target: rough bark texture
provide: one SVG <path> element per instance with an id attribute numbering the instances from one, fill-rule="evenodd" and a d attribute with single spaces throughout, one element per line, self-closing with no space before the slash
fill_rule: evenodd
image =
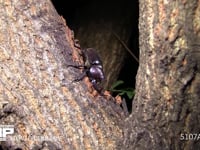
<path id="1" fill-rule="evenodd" d="M 103 61 L 104 68 L 106 76 L 106 80 L 104 84 L 105 88 L 109 88 L 117 79 L 120 71 L 124 64 L 125 57 L 127 53 L 126 49 L 122 45 L 120 41 L 116 38 L 113 32 L 117 34 L 120 38 L 120 39 L 126 43 L 128 43 L 128 39 L 130 38 L 134 20 L 133 15 L 133 9 L 132 2 L 129 0 L 120 1 L 112 0 L 106 1 L 108 0 L 103 0 L 99 1 L 84 1 L 85 5 L 81 5 L 74 18 L 75 33 L 75 37 L 79 39 L 80 43 L 83 48 L 92 47 L 96 49 L 99 53 Z"/>
<path id="2" fill-rule="evenodd" d="M 77 149 L 115 149 L 119 140 L 123 138 L 122 129 L 122 123 L 124 119 L 124 114 L 120 107 L 112 100 L 107 100 L 103 97 L 98 95 L 94 96 L 91 92 L 91 83 L 87 80 L 76 83 L 71 82 L 75 77 L 79 75 L 81 71 L 66 67 L 67 64 L 78 64 L 82 63 L 79 50 L 74 48 L 73 37 L 72 33 L 63 20 L 56 12 L 49 0 L 23 0 L 19 1 L 13 0 L 6 0 L 0 2 L 0 88 L 0 123 L 5 125 L 10 124 L 15 126 L 15 134 L 7 136 L 7 142 L 0 142 L 1 148 L 14 149 L 18 148 L 23 150 L 38 149 L 63 149 L 68 150 Z"/>
<path id="3" fill-rule="evenodd" d="M 139 22 L 140 36 L 140 64 L 137 76 L 136 95 L 133 104 L 133 112 L 127 122 L 127 126 L 132 126 L 132 130 L 127 130 L 127 135 L 124 141 L 126 149 L 144 150 L 149 149 L 169 150 L 174 149 L 198 149 L 200 146 L 200 137 L 195 139 L 194 134 L 200 134 L 200 127 L 199 129 L 200 120 L 199 116 L 200 112 L 200 58 L 200 47 L 199 43 L 200 39 L 200 1 L 198 0 L 173 1 L 167 0 L 140 0 L 140 18 Z M 192 138 L 188 140 L 189 134 L 193 134 Z"/>

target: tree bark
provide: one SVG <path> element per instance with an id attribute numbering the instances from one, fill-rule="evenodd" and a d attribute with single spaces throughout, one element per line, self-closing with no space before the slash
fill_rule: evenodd
<path id="1" fill-rule="evenodd" d="M 67 64 L 83 64 L 82 60 L 80 56 L 80 50 L 74 47 L 73 33 L 66 25 L 62 17 L 59 16 L 49 0 L 41 0 L 18 1 L 11 0 L 1 2 L 0 9 L 1 16 L 0 17 L 0 72 L 0 123 L 5 125 L 9 124 L 14 125 L 15 131 L 13 135 L 7 135 L 7 140 L 0 143 L 1 149 L 21 149 L 25 150 L 36 149 L 92 149 L 115 149 L 118 142 L 123 139 L 122 124 L 125 116 L 121 108 L 111 96 L 103 97 L 98 94 L 94 95 L 92 91 L 91 84 L 87 79 L 78 83 L 72 83 L 72 80 L 82 72 L 71 68 L 66 68 Z"/>
<path id="2" fill-rule="evenodd" d="M 200 108 L 199 104 L 200 100 L 200 47 L 199 43 L 200 39 L 200 0 L 180 1 L 140 0 L 140 18 L 139 22 L 140 36 L 140 63 L 136 81 L 136 94 L 133 103 L 133 111 L 126 124 L 127 126 L 126 137 L 124 141 L 124 149 L 139 149 L 160 149 L 164 150 L 177 149 L 198 149 L 200 146 L 200 127 L 199 129 L 200 120 L 199 116 L 200 112 Z M 188 135 L 192 135 L 189 140 Z M 196 133 L 198 137 L 194 138 Z"/>

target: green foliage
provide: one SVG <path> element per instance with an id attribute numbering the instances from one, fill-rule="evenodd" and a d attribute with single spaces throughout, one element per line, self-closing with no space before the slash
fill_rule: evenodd
<path id="1" fill-rule="evenodd" d="M 111 86 L 110 91 L 113 92 L 114 92 L 121 96 L 128 95 L 126 96 L 130 99 L 132 99 L 135 93 L 134 92 L 134 88 L 129 88 L 131 87 L 125 88 L 121 88 L 121 89 L 118 87 L 124 84 L 124 81 L 120 80 L 117 81 Z"/>

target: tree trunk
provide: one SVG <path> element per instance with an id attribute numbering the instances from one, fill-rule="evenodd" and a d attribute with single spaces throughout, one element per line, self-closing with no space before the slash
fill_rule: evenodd
<path id="1" fill-rule="evenodd" d="M 21 149 L 25 150 L 36 149 L 63 149 L 67 150 L 78 149 L 115 149 L 117 144 L 123 137 L 122 128 L 122 124 L 125 117 L 123 111 L 119 105 L 115 103 L 114 99 L 108 96 L 106 97 L 101 96 L 91 91 L 91 83 L 87 80 L 81 81 L 77 83 L 72 83 L 72 80 L 82 72 L 71 68 L 66 68 L 67 64 L 79 64 L 83 63 L 79 54 L 80 50 L 74 47 L 73 34 L 67 26 L 62 18 L 57 13 L 49 0 L 44 0 L 16 1 L 13 0 L 1 2 L 0 9 L 1 16 L 0 17 L 0 66 L 1 70 L 0 77 L 0 125 L 14 125 L 14 134 L 8 135 L 6 141 L 1 142 L 0 149 Z"/>
<path id="2" fill-rule="evenodd" d="M 200 0 L 180 1 L 162 1 L 154 0 L 150 1 L 146 0 L 140 0 L 140 18 L 139 22 L 140 36 L 140 64 L 137 76 L 136 85 L 136 93 L 133 104 L 133 111 L 126 124 L 127 126 L 126 137 L 124 141 L 125 145 L 124 149 L 136 149 L 140 150 L 147 149 L 160 149 L 164 150 L 179 149 L 198 149 L 200 146 L 200 127 L 199 129 L 200 120 L 199 116 L 200 112 L 200 58 L 200 47 L 199 43 L 200 39 Z M 129 128 L 131 125 L 132 129 Z"/>
<path id="3" fill-rule="evenodd" d="M 15 131 L 13 135 L 7 135 L 7 140 L 1 143 L 0 149 L 21 149 L 25 150 L 34 149 L 85 149 L 140 149 L 196 149 L 200 147 L 199 140 L 195 135 L 200 133 L 199 125 L 200 77 L 200 63 L 199 59 L 200 55 L 200 26 L 199 22 L 200 10 L 200 4 L 198 0 L 186 1 L 159 1 L 155 0 L 151 1 L 143 0 L 140 1 L 140 64 L 137 76 L 136 95 L 133 104 L 132 114 L 126 119 L 123 111 L 111 96 L 102 96 L 94 93 L 91 87 L 91 83 L 86 79 L 78 83 L 72 83 L 72 80 L 82 72 L 71 68 L 66 68 L 67 64 L 83 64 L 82 60 L 80 56 L 81 51 L 74 47 L 74 38 L 72 33 L 63 20 L 54 9 L 49 0 L 43 1 L 36 0 L 28 1 L 16 1 L 12 0 L 1 2 L 0 8 L 0 38 L 0 66 L 1 70 L 0 77 L 0 125 L 14 125 Z"/>

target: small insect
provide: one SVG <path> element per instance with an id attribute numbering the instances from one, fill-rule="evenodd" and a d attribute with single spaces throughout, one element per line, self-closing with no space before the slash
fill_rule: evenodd
<path id="1" fill-rule="evenodd" d="M 93 48 L 90 48 L 86 49 L 81 51 L 83 51 L 83 55 L 84 65 L 75 66 L 73 65 L 68 65 L 68 67 L 72 67 L 79 68 L 77 69 L 83 68 L 84 70 L 81 76 L 75 79 L 74 81 L 76 82 L 80 81 L 85 77 L 87 76 L 92 84 L 95 90 L 96 90 L 100 93 L 102 89 L 99 86 L 99 85 L 102 81 L 105 78 L 103 69 L 102 62 L 99 56 Z"/>

